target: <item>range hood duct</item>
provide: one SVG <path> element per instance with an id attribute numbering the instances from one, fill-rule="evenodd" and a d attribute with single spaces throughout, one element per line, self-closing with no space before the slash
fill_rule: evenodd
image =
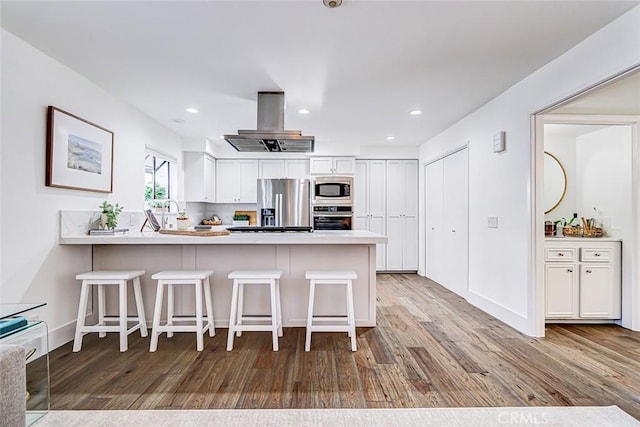
<path id="1" fill-rule="evenodd" d="M 238 130 L 238 135 L 224 135 L 224 139 L 239 152 L 314 152 L 314 136 L 303 136 L 300 130 L 284 130 L 284 107 L 285 103 L 284 92 L 258 92 L 257 121 L 257 130 Z"/>

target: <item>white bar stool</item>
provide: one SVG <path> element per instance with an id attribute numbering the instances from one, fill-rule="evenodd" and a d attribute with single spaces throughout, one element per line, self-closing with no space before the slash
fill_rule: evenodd
<path id="1" fill-rule="evenodd" d="M 128 346 L 127 335 L 139 329 L 142 337 L 147 337 L 147 329 L 140 285 L 140 276 L 145 274 L 145 270 L 103 270 L 99 271 L 93 271 L 76 275 L 76 279 L 82 280 L 82 284 L 74 342 L 73 347 L 73 352 L 81 351 L 83 332 L 99 332 L 100 337 L 105 337 L 107 332 L 120 332 L 120 352 L 127 351 Z M 89 293 L 89 286 L 98 285 L 98 323 L 92 326 L 85 324 Z M 119 315 L 108 316 L 105 312 L 105 285 L 117 285 L 119 289 Z M 127 316 L 127 283 L 131 280 L 133 285 L 137 314 L 133 316 Z M 133 327 L 127 330 L 127 322 L 136 322 Z M 107 325 L 106 322 L 117 322 L 117 325 Z"/>
<path id="2" fill-rule="evenodd" d="M 306 271 L 305 278 L 310 280 L 309 304 L 308 309 L 305 346 L 305 351 L 310 351 L 311 337 L 311 332 L 348 332 L 348 335 L 351 339 L 351 347 L 352 351 L 357 351 L 356 342 L 355 324 L 354 309 L 352 287 L 352 281 L 358 277 L 356 271 L 344 270 L 326 270 L 322 271 Z M 345 285 L 345 291 L 347 311 L 346 316 L 314 316 L 314 302 L 316 285 Z M 346 322 L 346 324 L 339 323 L 327 324 L 314 324 L 314 321 L 323 322 Z"/>
<path id="3" fill-rule="evenodd" d="M 204 346 L 204 333 L 208 330 L 210 338 L 215 335 L 214 319 L 212 307 L 212 302 L 209 278 L 214 272 L 213 270 L 167 270 L 153 274 L 151 278 L 158 281 L 157 287 L 150 346 L 150 352 L 157 351 L 158 337 L 165 331 L 168 337 L 172 337 L 174 332 L 195 332 L 197 341 L 197 351 L 202 351 Z M 195 289 L 195 316 L 174 316 L 174 289 L 175 285 L 192 285 Z M 167 286 L 167 321 L 165 325 L 160 325 L 160 319 L 163 302 L 164 286 Z M 203 313 L 202 298 L 203 288 L 206 308 L 206 324 L 203 326 Z M 174 322 L 195 322 L 195 324 L 183 325 L 174 325 Z"/>
<path id="4" fill-rule="evenodd" d="M 272 331 L 273 351 L 278 351 L 278 337 L 283 335 L 280 296 L 279 280 L 282 276 L 283 272 L 279 270 L 237 270 L 229 273 L 228 278 L 233 280 L 233 284 L 229 326 L 227 345 L 227 351 L 231 351 L 233 347 L 234 335 L 241 336 L 242 331 Z M 268 285 L 270 289 L 270 297 L 271 315 L 260 315 L 244 316 L 243 311 L 244 285 Z M 270 321 L 270 324 L 244 324 L 243 320 L 262 321 Z"/>

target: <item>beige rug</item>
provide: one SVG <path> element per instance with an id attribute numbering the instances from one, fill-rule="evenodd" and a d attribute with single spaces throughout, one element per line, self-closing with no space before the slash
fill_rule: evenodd
<path id="1" fill-rule="evenodd" d="M 378 426 L 383 427 L 396 426 L 400 427 L 425 426 L 471 426 L 475 427 L 502 426 L 524 426 L 627 427 L 640 427 L 639 422 L 616 406 L 607 407 L 528 407 L 506 408 L 439 408 L 417 409 L 356 409 L 224 410 L 152 410 L 130 411 L 117 410 L 109 411 L 52 411 L 36 423 L 36 427 L 54 426 L 59 427 L 116 426 L 120 427 L 139 426 L 167 427 L 212 426 L 234 427 L 236 426 L 287 427 L 328 426 L 333 427 Z"/>

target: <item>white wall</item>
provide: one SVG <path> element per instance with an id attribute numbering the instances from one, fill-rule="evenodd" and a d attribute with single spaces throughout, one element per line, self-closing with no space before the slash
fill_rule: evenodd
<path id="1" fill-rule="evenodd" d="M 565 170 L 567 176 L 566 191 L 565 196 L 559 205 L 552 211 L 545 215 L 545 220 L 555 221 L 564 218 L 568 219 L 572 218 L 574 212 L 577 212 L 576 207 L 576 141 L 575 137 L 567 136 L 547 136 L 546 130 L 548 124 L 545 128 L 545 150 L 555 156 L 560 162 Z M 565 126 L 563 125 L 550 125 L 553 126 Z M 545 205 L 545 210 L 549 208 Z M 545 182 L 547 178 L 545 175 Z"/>
<path id="2" fill-rule="evenodd" d="M 177 136 L 91 82 L 2 29 L 1 70 L 2 141 L 1 152 L 1 271 L 0 298 L 1 302 L 46 302 L 47 306 L 39 311 L 40 318 L 48 322 L 51 338 L 50 347 L 55 348 L 71 338 L 72 327 L 76 317 L 80 286 L 74 275 L 91 269 L 91 247 L 58 245 L 59 210 L 98 210 L 98 205 L 105 199 L 125 206 L 125 210 L 142 210 L 144 206 L 144 156 L 145 144 L 172 154 L 180 160 L 181 141 Z M 114 157 L 113 194 L 108 194 L 48 187 L 44 185 L 45 180 L 46 112 L 48 105 L 52 105 L 109 129 L 115 133 Z"/>
<path id="3" fill-rule="evenodd" d="M 531 119 L 532 114 L 640 62 L 640 5 L 622 16 L 452 126 L 420 147 L 420 161 L 425 163 L 469 141 L 469 301 L 524 333 L 533 335 L 538 333 L 532 306 L 533 284 L 531 277 L 533 272 L 531 231 L 533 214 L 532 198 Z M 506 130 L 507 148 L 503 154 L 492 154 L 492 140 L 494 133 Z M 498 215 L 499 227 L 496 231 L 487 228 L 488 215 Z M 424 241 L 424 210 L 422 210 L 420 237 Z M 421 271 L 424 271 L 424 242 L 421 243 Z M 420 198 L 424 199 L 424 177 L 421 176 Z"/>

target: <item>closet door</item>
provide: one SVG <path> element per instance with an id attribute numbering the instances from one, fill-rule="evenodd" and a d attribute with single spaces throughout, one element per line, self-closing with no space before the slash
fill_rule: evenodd
<path id="1" fill-rule="evenodd" d="M 386 226 L 386 161 L 384 160 L 369 160 L 368 177 L 368 230 L 385 236 Z M 386 244 L 376 244 L 376 270 L 381 271 L 386 269 Z"/>
<path id="2" fill-rule="evenodd" d="M 443 275 L 442 270 L 442 264 L 444 259 L 442 251 L 443 239 L 443 160 L 426 165 L 426 193 L 425 197 L 426 205 L 426 276 L 432 280 L 440 283 Z"/>
<path id="3" fill-rule="evenodd" d="M 444 242 L 443 253 L 444 257 L 443 264 L 446 270 L 446 278 L 442 284 L 449 289 L 461 296 L 466 297 L 468 285 L 468 154 L 466 148 L 443 159 L 443 218 Z"/>

